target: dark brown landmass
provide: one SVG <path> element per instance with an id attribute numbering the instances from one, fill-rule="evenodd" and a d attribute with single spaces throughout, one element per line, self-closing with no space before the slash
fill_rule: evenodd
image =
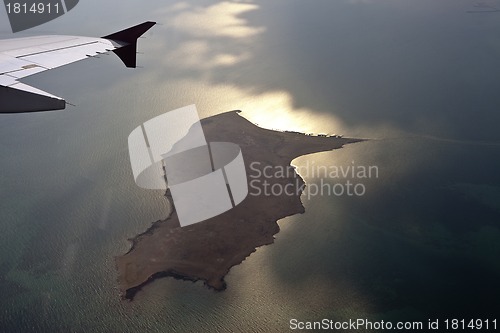
<path id="1" fill-rule="evenodd" d="M 256 191 L 249 187 L 249 194 L 244 201 L 231 210 L 203 222 L 181 228 L 174 208 L 169 218 L 156 222 L 145 232 L 131 239 L 132 246 L 128 253 L 116 258 L 119 287 L 124 298 L 131 300 L 142 287 L 158 278 L 170 276 L 179 279 L 194 281 L 201 280 L 209 287 L 219 291 L 227 288 L 224 279 L 231 267 L 239 264 L 258 247 L 273 243 L 275 234 L 279 232 L 278 220 L 305 211 L 299 196 L 304 182 L 295 172 L 270 178 L 258 177 L 257 168 L 261 170 L 269 166 L 292 170 L 290 164 L 293 159 L 302 155 L 342 148 L 346 144 L 364 141 L 360 139 L 306 135 L 294 132 L 280 132 L 260 128 L 239 115 L 237 110 L 204 119 L 202 123 L 207 142 L 233 142 L 241 147 L 249 182 L 257 178 L 262 185 L 265 179 L 270 185 L 279 183 L 283 186 L 291 184 L 288 189 L 297 195 L 266 196 L 263 192 L 256 196 Z M 168 190 L 166 196 L 172 202 Z"/>

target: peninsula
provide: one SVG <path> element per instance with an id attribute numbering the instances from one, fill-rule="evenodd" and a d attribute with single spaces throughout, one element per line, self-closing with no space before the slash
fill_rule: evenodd
<path id="1" fill-rule="evenodd" d="M 125 299 L 131 300 L 142 287 L 160 277 L 173 277 L 179 279 L 194 281 L 202 280 L 207 286 L 216 290 L 223 290 L 227 287 L 224 278 L 232 267 L 239 264 L 257 248 L 274 242 L 274 235 L 279 232 L 278 220 L 291 215 L 305 212 L 300 198 L 305 182 L 295 173 L 290 165 L 292 160 L 302 155 L 342 148 L 346 144 L 364 141 L 360 139 L 346 138 L 336 136 L 315 136 L 294 132 L 281 132 L 260 128 L 239 115 L 239 111 L 231 111 L 203 119 L 201 123 L 208 142 L 231 142 L 240 146 L 243 156 L 248 180 L 255 180 L 255 184 L 263 184 L 283 188 L 287 186 L 288 190 L 277 195 L 270 194 L 265 191 L 256 192 L 249 188 L 249 194 L 242 202 L 231 210 L 202 222 L 181 228 L 168 189 L 166 195 L 172 207 L 171 214 L 166 219 L 154 222 L 149 229 L 131 239 L 132 245 L 127 254 L 116 257 L 119 289 Z M 272 175 L 254 171 L 270 167 L 288 169 L 293 172 Z"/>

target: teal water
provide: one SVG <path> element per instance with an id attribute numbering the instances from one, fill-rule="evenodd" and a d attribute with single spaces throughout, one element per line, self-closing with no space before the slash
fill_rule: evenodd
<path id="1" fill-rule="evenodd" d="M 473 1 L 349 1 L 221 3 L 204 1 L 194 4 L 150 2 L 110 8 L 112 1 L 96 13 L 99 2 L 85 1 L 67 15 L 37 29 L 42 33 L 101 35 L 147 19 L 162 22 L 140 41 L 139 69 L 125 70 L 114 55 L 91 59 L 26 80 L 77 105 L 62 112 L 0 116 L 0 284 L 0 332 L 286 332 L 290 318 L 302 320 L 374 318 L 397 321 L 442 318 L 491 318 L 498 313 L 500 182 L 500 138 L 497 132 L 500 77 L 497 63 L 500 47 L 498 14 L 469 14 Z M 275 244 L 260 248 L 227 275 L 228 290 L 217 294 L 200 284 L 162 278 L 147 287 L 131 302 L 120 301 L 113 258 L 129 250 L 127 239 L 145 230 L 152 222 L 167 216 L 169 207 L 160 191 L 144 191 L 135 186 L 129 166 L 127 136 L 137 125 L 163 112 L 196 102 L 201 117 L 241 108 L 244 116 L 264 127 L 322 133 L 334 133 L 377 139 L 331 152 L 302 157 L 292 162 L 298 166 L 313 161 L 319 165 L 376 165 L 380 177 L 364 181 L 367 191 L 364 197 L 303 196 L 306 213 L 281 220 Z M 320 179 L 305 176 L 307 184 L 320 183 Z"/>

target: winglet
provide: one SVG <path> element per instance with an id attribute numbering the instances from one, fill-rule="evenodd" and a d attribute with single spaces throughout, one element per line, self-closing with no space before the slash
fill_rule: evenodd
<path id="1" fill-rule="evenodd" d="M 117 42 L 123 46 L 118 48 L 113 51 L 123 62 L 127 67 L 132 68 L 136 68 L 137 39 L 141 36 L 152 27 L 157 23 L 148 21 L 143 23 L 126 29 L 106 36 L 102 37 L 103 38 Z"/>

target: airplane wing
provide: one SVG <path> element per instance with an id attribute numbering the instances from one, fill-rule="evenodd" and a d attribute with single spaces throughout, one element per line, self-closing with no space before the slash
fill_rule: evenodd
<path id="1" fill-rule="evenodd" d="M 137 39 L 153 26 L 156 22 L 145 22 L 133 27 L 99 38 L 75 36 L 41 36 L 0 40 L 0 113 L 12 113 L 33 112 L 65 109 L 66 103 L 64 99 L 20 82 L 19 79 L 38 73 L 55 68 L 106 52 L 114 51 L 127 67 L 136 68 Z"/>

